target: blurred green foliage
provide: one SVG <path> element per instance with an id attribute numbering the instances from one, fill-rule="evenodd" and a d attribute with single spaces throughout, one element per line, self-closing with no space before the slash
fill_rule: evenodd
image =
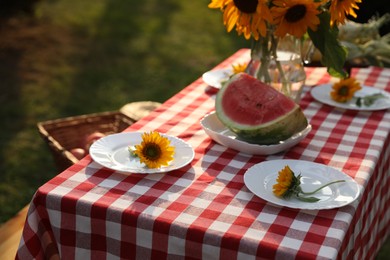
<path id="1" fill-rule="evenodd" d="M 163 102 L 239 49 L 245 47 L 249 47 L 249 43 L 233 34 L 228 34 L 222 23 L 222 13 L 207 8 L 208 0 L 194 1 L 166 0 L 125 1 L 109 0 L 42 0 L 36 4 L 33 14 L 19 14 L 1 22 L 0 29 L 0 101 L 1 105 L 0 116 L 1 127 L 0 140 L 0 223 L 6 221 L 30 201 L 37 188 L 58 173 L 48 149 L 38 133 L 36 126 L 37 122 L 70 116 L 97 112 L 117 110 L 126 103 L 144 100 Z"/>

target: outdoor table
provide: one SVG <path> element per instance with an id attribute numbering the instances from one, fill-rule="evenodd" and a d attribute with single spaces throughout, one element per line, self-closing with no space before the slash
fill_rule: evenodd
<path id="1" fill-rule="evenodd" d="M 195 157 L 189 165 L 171 172 L 154 174 L 124 174 L 101 166 L 92 160 L 89 155 L 52 179 L 39 188 L 32 199 L 17 255 L 19 259 L 45 258 L 50 259 L 120 259 L 253 259 L 257 258 L 284 259 L 373 259 L 390 232 L 390 110 L 370 111 L 359 111 L 340 109 L 315 101 L 310 92 L 314 85 L 337 81 L 328 75 L 325 68 L 306 68 L 307 77 L 300 105 L 313 129 L 299 144 L 284 152 L 272 155 L 248 155 L 215 143 L 202 129 L 200 121 L 204 116 L 214 110 L 216 90 L 208 86 L 200 78 L 179 92 L 150 114 L 125 130 L 125 132 L 154 130 L 181 138 L 190 144 L 195 152 Z M 336 168 L 353 178 L 361 189 L 361 195 L 352 203 L 341 208 L 325 210 L 302 210 L 276 206 L 254 195 L 244 184 L 243 177 L 247 169 L 258 163 L 277 159 L 295 159 L 320 163 Z M 353 69 L 351 74 L 365 85 L 390 91 L 390 69 L 373 67 Z M 214 69 L 228 68 L 233 64 L 247 59 L 249 50 L 242 48 Z"/>

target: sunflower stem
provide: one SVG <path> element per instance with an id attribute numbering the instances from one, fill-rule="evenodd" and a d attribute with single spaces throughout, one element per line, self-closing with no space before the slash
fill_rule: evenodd
<path id="1" fill-rule="evenodd" d="M 271 77 L 270 77 L 268 69 L 270 61 L 269 38 L 268 40 L 269 36 L 268 33 L 266 37 L 261 37 L 259 40 L 255 41 L 254 46 L 253 46 L 255 49 L 256 55 L 260 55 L 260 67 L 257 73 L 256 78 L 260 80 L 262 80 L 266 83 L 270 84 L 271 82 Z"/>
<path id="2" fill-rule="evenodd" d="M 326 184 L 311 192 L 304 192 L 301 188 L 300 193 L 301 193 L 305 195 L 311 195 L 328 186 L 336 183 L 345 182 L 345 180 L 336 180 L 338 181 L 334 181 Z"/>
<path id="3" fill-rule="evenodd" d="M 273 56 L 277 67 L 280 74 L 281 81 L 282 85 L 281 90 L 285 95 L 290 96 L 290 89 L 289 89 L 287 80 L 283 69 L 280 61 L 278 58 L 277 50 L 279 41 L 278 38 L 273 35 L 271 35 L 270 38 L 271 42 L 271 46 L 272 56 Z"/>

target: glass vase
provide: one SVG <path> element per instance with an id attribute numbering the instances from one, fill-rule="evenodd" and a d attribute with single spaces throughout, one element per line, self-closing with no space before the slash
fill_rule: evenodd
<path id="1" fill-rule="evenodd" d="M 253 40 L 251 50 L 251 59 L 246 69 L 246 73 L 247 73 L 257 78 L 257 79 L 270 85 L 287 96 L 291 98 L 297 103 L 300 101 L 301 93 L 306 77 L 303 62 L 301 56 L 301 40 L 289 35 L 282 38 L 278 38 L 269 31 L 267 37 L 263 37 L 258 40 Z"/>

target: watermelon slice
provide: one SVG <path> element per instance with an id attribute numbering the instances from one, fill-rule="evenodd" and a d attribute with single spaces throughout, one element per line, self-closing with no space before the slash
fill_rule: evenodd
<path id="1" fill-rule="evenodd" d="M 216 101 L 216 113 L 221 122 L 232 131 L 236 133 L 239 138 L 250 143 L 263 144 L 274 144 L 284 140 L 301 131 L 307 127 L 308 121 L 299 106 L 291 99 L 268 85 L 245 73 L 240 73 L 235 75 L 228 81 L 224 85 L 217 94 Z"/>

